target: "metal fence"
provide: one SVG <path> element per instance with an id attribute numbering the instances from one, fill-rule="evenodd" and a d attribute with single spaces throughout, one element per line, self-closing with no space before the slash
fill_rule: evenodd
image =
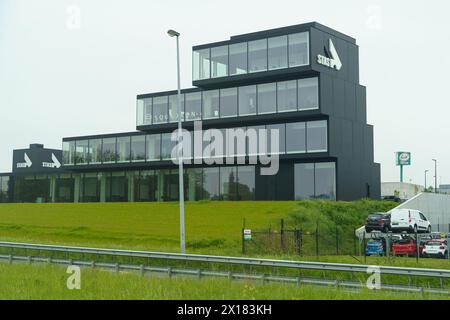
<path id="1" fill-rule="evenodd" d="M 294 227 L 286 226 L 283 218 L 277 228 L 270 227 L 265 230 L 246 228 L 244 221 L 242 232 L 242 253 L 245 255 L 253 255 L 257 254 L 262 255 L 268 254 L 277 255 L 316 256 L 337 255 L 365 256 L 367 243 L 369 238 L 387 238 L 387 246 L 383 255 L 388 256 L 392 256 L 392 252 L 391 247 L 395 240 L 391 233 L 385 234 L 379 232 L 365 233 L 364 237 L 360 238 L 356 236 L 356 229 L 344 225 L 328 224 L 317 222 L 315 227 L 305 230 L 298 226 Z M 421 249 L 427 240 L 428 234 L 403 234 L 419 241 L 419 246 Z M 447 234 L 450 226 L 446 224 L 432 225 L 432 231 Z M 416 258 L 422 258 L 422 254 L 418 254 Z M 244 234 L 247 230 L 247 236 Z"/>
<path id="2" fill-rule="evenodd" d="M 287 227 L 282 218 L 279 228 L 270 228 L 263 230 L 246 229 L 245 223 L 242 230 L 242 250 L 243 254 L 283 254 L 303 256 L 336 255 L 356 255 L 358 251 L 358 241 L 355 235 L 355 230 L 351 228 L 339 226 L 332 227 L 318 222 L 313 230 L 306 230 L 296 227 Z M 250 234 L 245 235 L 246 230 Z"/>

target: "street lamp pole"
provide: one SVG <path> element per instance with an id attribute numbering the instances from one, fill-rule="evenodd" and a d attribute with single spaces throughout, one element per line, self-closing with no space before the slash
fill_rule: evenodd
<path id="1" fill-rule="evenodd" d="M 168 30 L 168 35 L 172 37 L 176 37 L 177 59 L 177 84 L 178 96 L 177 100 L 178 126 L 178 152 L 179 174 L 179 200 L 180 222 L 180 249 L 181 253 L 185 253 L 185 232 L 184 209 L 184 186 L 183 165 L 182 142 L 182 131 L 181 108 L 181 98 L 180 75 L 180 63 L 179 42 L 179 38 L 180 34 L 174 30 Z"/>
<path id="2" fill-rule="evenodd" d="M 424 192 L 427 192 L 427 174 L 429 171 L 430 170 L 426 170 L 424 171 L 425 175 L 425 183 Z"/>
<path id="3" fill-rule="evenodd" d="M 435 181 L 435 193 L 438 193 L 437 184 L 437 159 L 431 159 L 434 161 L 435 165 L 435 177 L 434 175 Z"/>

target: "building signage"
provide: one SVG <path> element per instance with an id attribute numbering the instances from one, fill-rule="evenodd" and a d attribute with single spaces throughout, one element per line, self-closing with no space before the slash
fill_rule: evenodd
<path id="1" fill-rule="evenodd" d="M 399 166 L 407 165 L 411 165 L 411 153 L 409 152 L 397 152 L 396 155 L 396 165 Z"/>
<path id="2" fill-rule="evenodd" d="M 29 149 L 13 150 L 13 172 L 32 173 L 48 173 L 53 172 L 56 170 L 62 169 L 62 153 L 60 150 L 50 149 L 46 149 L 40 145 L 31 145 Z"/>
<path id="3" fill-rule="evenodd" d="M 57 158 L 54 153 L 52 153 L 51 158 L 52 158 L 52 162 L 42 162 L 42 167 L 47 168 L 59 168 L 61 167 L 61 163 L 60 162 Z"/>
<path id="4" fill-rule="evenodd" d="M 335 47 L 334 44 L 330 38 L 329 41 L 329 46 L 328 50 L 324 50 L 326 51 L 328 56 L 321 55 L 317 55 L 317 63 L 333 69 L 333 68 L 339 71 L 342 67 L 342 63 Z"/>
<path id="5" fill-rule="evenodd" d="M 244 235 L 244 240 L 251 240 L 252 238 L 251 229 L 244 229 L 244 233 L 243 237 Z"/>
<path id="6" fill-rule="evenodd" d="M 24 154 L 24 162 L 18 162 L 16 165 L 17 168 L 30 168 L 32 165 L 32 163 L 26 152 Z"/>

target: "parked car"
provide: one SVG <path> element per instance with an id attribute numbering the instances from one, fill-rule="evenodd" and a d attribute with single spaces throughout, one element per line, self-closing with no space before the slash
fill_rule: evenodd
<path id="1" fill-rule="evenodd" d="M 434 240 L 429 240 L 425 245 L 423 249 L 423 256 L 426 257 L 432 257 L 447 258 L 448 256 L 448 243 L 446 239 L 432 239 Z"/>
<path id="2" fill-rule="evenodd" d="M 406 238 L 404 238 L 393 243 L 392 248 L 392 254 L 394 255 L 415 256 L 417 255 L 417 249 L 416 240 L 410 237 Z M 422 255 L 423 249 L 423 245 L 419 245 L 419 255 Z"/>
<path id="3" fill-rule="evenodd" d="M 372 239 L 369 239 L 369 240 L 366 247 L 366 253 L 365 251 L 366 256 L 377 255 L 385 255 L 386 253 L 386 240 L 383 238 L 376 238 Z"/>
<path id="4" fill-rule="evenodd" d="M 431 233 L 431 224 L 422 212 L 414 209 L 393 209 L 390 215 L 390 219 L 391 229 L 394 232 L 402 231 L 406 231 L 414 233 L 421 232 Z"/>
<path id="5" fill-rule="evenodd" d="M 381 231 L 387 233 L 390 229 L 390 215 L 385 213 L 378 212 L 369 214 L 366 220 L 365 228 L 366 232 L 371 232 L 375 230 Z"/>

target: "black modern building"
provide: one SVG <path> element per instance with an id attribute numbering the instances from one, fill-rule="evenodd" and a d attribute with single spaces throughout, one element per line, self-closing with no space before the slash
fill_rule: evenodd
<path id="1" fill-rule="evenodd" d="M 366 88 L 359 84 L 359 54 L 355 39 L 315 22 L 234 36 L 228 40 L 193 47 L 193 88 L 182 90 L 182 126 L 192 134 L 195 121 L 202 121 L 203 129 L 217 129 L 229 138 L 229 129 L 277 129 L 279 133 L 279 169 L 276 175 L 261 175 L 261 164 L 233 164 L 209 165 L 202 163 L 185 165 L 185 199 L 190 200 L 286 200 L 309 199 L 353 200 L 367 197 L 376 199 L 380 198 L 380 165 L 374 162 L 373 127 L 367 124 L 366 111 Z M 177 128 L 178 114 L 178 93 L 174 90 L 137 95 L 136 132 L 63 138 L 62 161 L 60 151 L 44 149 L 35 145 L 30 148 L 46 150 L 47 158 L 51 152 L 53 160 L 35 170 L 26 166 L 23 151 L 15 150 L 13 173 L 0 175 L 0 201 L 98 202 L 109 201 L 173 201 L 178 199 L 178 166 L 173 163 L 171 152 L 176 142 L 171 140 L 171 134 Z M 261 151 L 246 141 L 245 159 Z M 234 158 L 239 152 L 225 149 L 223 153 L 213 155 L 217 158 Z M 184 151 L 187 158 L 195 158 L 195 151 Z M 41 159 L 37 163 L 47 163 Z"/>

